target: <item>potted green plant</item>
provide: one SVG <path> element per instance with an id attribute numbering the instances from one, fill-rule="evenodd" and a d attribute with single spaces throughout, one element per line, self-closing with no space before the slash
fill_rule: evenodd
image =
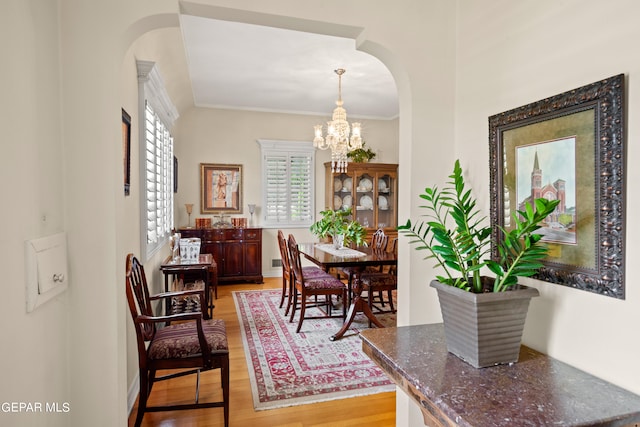
<path id="1" fill-rule="evenodd" d="M 313 234 L 321 238 L 331 237 L 335 247 L 340 248 L 354 243 L 357 245 L 366 245 L 366 229 L 358 222 L 353 220 L 351 216 L 352 212 L 351 208 L 334 210 L 328 209 L 320 212 L 323 217 L 311 225 L 310 230 Z"/>
<path id="2" fill-rule="evenodd" d="M 347 157 L 352 161 L 356 163 L 360 163 L 367 162 L 371 160 L 376 157 L 376 153 L 366 146 L 366 144 L 363 140 L 362 147 L 354 150 L 347 153 Z"/>
<path id="3" fill-rule="evenodd" d="M 530 299 L 539 295 L 537 289 L 518 284 L 518 278 L 533 276 L 541 266 L 541 260 L 546 256 L 547 248 L 541 241 L 542 235 L 537 233 L 544 221 L 555 209 L 560 201 L 541 198 L 534 200 L 533 206 L 527 202 L 523 210 L 513 214 L 510 229 L 500 228 L 498 241 L 492 241 L 492 228 L 486 225 L 486 219 L 477 207 L 476 200 L 466 186 L 458 159 L 450 179 L 442 190 L 435 186 L 426 188 L 420 198 L 427 202 L 422 208 L 427 209 L 426 220 L 413 224 L 409 219 L 406 224 L 398 227 L 399 231 L 414 239 L 409 242 L 417 245 L 416 249 L 427 251 L 426 259 L 432 259 L 445 272 L 429 284 L 437 290 L 442 312 L 448 351 L 477 367 L 516 362 L 518 358 L 522 333 Z M 497 249 L 498 256 L 493 260 L 490 255 L 492 242 Z M 484 275 L 488 270 L 494 277 Z"/>

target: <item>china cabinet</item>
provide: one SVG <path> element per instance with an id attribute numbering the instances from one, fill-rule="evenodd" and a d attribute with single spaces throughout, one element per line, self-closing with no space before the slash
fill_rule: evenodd
<path id="1" fill-rule="evenodd" d="M 325 167 L 325 205 L 333 210 L 351 207 L 355 219 L 367 229 L 367 241 L 377 228 L 383 229 L 386 234 L 393 238 L 397 237 L 397 177 L 398 165 L 382 163 L 349 163 L 347 173 L 331 173 L 331 162 L 326 162 Z"/>

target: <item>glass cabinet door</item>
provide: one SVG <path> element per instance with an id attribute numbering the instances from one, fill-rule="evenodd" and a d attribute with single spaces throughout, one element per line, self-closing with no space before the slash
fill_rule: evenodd
<path id="1" fill-rule="evenodd" d="M 375 203 L 374 184 L 375 176 L 365 172 L 364 173 L 356 174 L 355 179 L 356 185 L 355 190 L 356 206 L 355 210 L 356 220 L 366 228 L 376 227 L 375 209 L 374 208 Z"/>
<path id="2" fill-rule="evenodd" d="M 332 185 L 333 191 L 332 208 L 335 210 L 353 208 L 353 200 L 352 195 L 353 183 L 353 179 L 349 174 L 343 173 L 333 174 L 333 181 Z"/>
<path id="3" fill-rule="evenodd" d="M 378 228 L 384 229 L 385 233 L 391 237 L 397 236 L 397 176 L 398 164 L 366 163 L 350 163 L 347 173 L 332 173 L 330 161 L 325 166 L 325 207 L 329 207 L 335 210 L 351 208 L 353 216 L 367 231 L 367 242 Z"/>
<path id="4" fill-rule="evenodd" d="M 377 221 L 375 225 L 378 228 L 396 228 L 397 224 L 396 207 L 396 177 L 392 174 L 386 174 L 380 173 L 376 183 L 376 195 Z"/>

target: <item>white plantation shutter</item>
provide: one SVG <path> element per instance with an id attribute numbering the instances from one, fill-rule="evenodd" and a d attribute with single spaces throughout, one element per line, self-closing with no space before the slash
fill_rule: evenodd
<path id="1" fill-rule="evenodd" d="M 173 181 L 174 177 L 173 164 L 173 139 L 169 130 L 179 115 L 166 92 L 158 69 L 152 61 L 136 61 L 138 76 L 139 103 L 138 107 L 139 119 L 140 180 L 141 184 L 140 193 L 141 236 L 142 248 L 141 258 L 147 260 L 168 241 L 173 225 Z"/>
<path id="2" fill-rule="evenodd" d="M 312 165 L 313 160 L 310 154 L 292 153 L 289 158 L 290 172 L 289 178 L 290 180 L 290 198 L 289 203 L 290 207 L 291 221 L 295 223 L 299 222 L 304 224 L 311 223 L 313 219 L 313 211 L 312 207 L 313 191 L 311 179 L 313 170 Z"/>
<path id="3" fill-rule="evenodd" d="M 308 227 L 313 223 L 314 177 L 314 151 L 311 143 L 303 142 L 268 141 L 258 141 L 262 147 L 263 169 L 263 226 L 268 227 L 280 227 L 285 228 Z"/>
<path id="4" fill-rule="evenodd" d="M 146 237 L 147 247 L 152 251 L 170 235 L 173 222 L 173 139 L 159 117 L 147 102 L 145 112 L 146 134 L 145 178 L 146 188 Z"/>
<path id="5" fill-rule="evenodd" d="M 272 223 L 283 223 L 288 221 L 288 211 L 287 206 L 288 192 L 287 155 L 268 155 L 264 154 L 264 161 L 266 172 L 266 176 L 264 181 L 266 198 L 265 205 L 265 222 Z"/>

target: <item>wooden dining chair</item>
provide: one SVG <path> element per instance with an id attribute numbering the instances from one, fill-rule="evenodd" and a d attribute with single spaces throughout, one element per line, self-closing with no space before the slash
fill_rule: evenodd
<path id="1" fill-rule="evenodd" d="M 370 296 L 374 304 L 380 304 L 383 308 L 387 303 L 391 305 L 391 312 L 396 312 L 393 309 L 393 305 L 392 290 L 381 289 Z M 393 280 L 396 280 L 397 272 L 397 265 L 391 265 L 381 269 L 379 272 L 384 273 L 393 277 Z M 389 250 L 397 255 L 397 244 L 398 238 L 394 238 L 391 243 Z M 373 270 L 369 270 L 364 273 L 364 275 L 371 274 L 375 275 L 375 274 L 379 273 Z M 387 298 L 385 301 L 385 290 Z M 383 276 L 377 276 L 380 277 L 385 277 Z"/>
<path id="2" fill-rule="evenodd" d="M 353 281 L 356 274 L 375 273 L 382 271 L 382 267 L 377 266 L 375 267 L 367 267 L 362 271 L 356 268 L 350 267 L 339 268 L 337 278 L 345 277 L 347 281 L 348 291 L 348 296 L 350 299 L 353 283 Z M 378 229 L 372 236 L 369 245 L 373 250 L 386 250 L 388 243 L 388 237 L 382 229 Z"/>
<path id="3" fill-rule="evenodd" d="M 362 274 L 359 279 L 362 286 L 362 291 L 367 293 L 368 304 L 370 309 L 376 314 L 383 313 L 396 313 L 393 298 L 393 291 L 397 291 L 397 266 L 394 265 L 389 267 L 388 271 L 367 272 Z M 392 242 L 392 251 L 397 254 L 397 237 Z M 383 299 L 386 293 L 387 300 Z M 389 308 L 385 308 L 386 304 L 388 304 Z M 369 325 L 371 328 L 371 321 Z"/>
<path id="4" fill-rule="evenodd" d="M 291 271 L 289 263 L 289 259 L 288 250 L 286 239 L 282 230 L 278 230 L 277 235 L 278 243 L 281 257 L 282 269 L 282 292 L 279 307 L 282 308 L 286 297 L 290 302 L 291 288 Z M 287 313 L 289 308 L 287 304 Z"/>
<path id="5" fill-rule="evenodd" d="M 277 234 L 282 264 L 282 293 L 279 307 L 282 308 L 286 297 L 287 301 L 287 304 L 285 312 L 285 317 L 288 316 L 292 304 L 293 288 L 293 273 L 291 266 L 289 250 L 287 241 L 282 230 L 278 230 Z M 326 274 L 323 270 L 315 266 L 305 266 L 301 268 L 306 278 L 325 276 Z"/>
<path id="6" fill-rule="evenodd" d="M 293 283 L 292 308 L 290 321 L 292 323 L 297 309 L 298 300 L 300 303 L 300 311 L 299 320 L 296 332 L 300 332 L 304 319 L 331 318 L 341 317 L 344 321 L 346 319 L 347 297 L 347 289 L 345 284 L 329 273 L 324 273 L 324 275 L 315 277 L 306 276 L 302 267 L 300 255 L 297 243 L 293 235 L 289 235 L 288 242 L 291 266 L 293 273 Z M 332 315 L 332 296 L 336 296 L 342 298 L 342 316 Z M 326 307 L 321 312 L 325 313 L 324 315 L 312 316 L 306 316 L 306 308 L 312 305 L 318 307 Z M 324 301 L 317 300 L 319 296 L 325 296 Z M 314 301 L 310 304 L 308 300 L 314 296 Z"/>
<path id="7" fill-rule="evenodd" d="M 169 411 L 204 408 L 224 407 L 224 427 L 229 425 L 229 352 L 225 324 L 221 319 L 204 319 L 202 311 L 159 316 L 155 315 L 151 303 L 165 298 L 180 297 L 199 298 L 200 307 L 206 307 L 203 290 L 194 290 L 178 292 L 169 292 L 152 296 L 149 293 L 144 268 L 133 254 L 128 254 L 126 261 L 126 295 L 136 332 L 138 351 L 140 386 L 138 409 L 135 426 L 140 426 L 145 412 Z M 148 399 L 155 382 L 196 373 L 195 403 L 158 406 L 147 406 Z M 221 369 L 222 401 L 199 403 L 199 395 L 200 373 L 214 369 Z M 182 370 L 160 377 L 155 377 L 158 370 Z M 169 322 L 167 326 L 160 328 L 165 322 Z"/>

